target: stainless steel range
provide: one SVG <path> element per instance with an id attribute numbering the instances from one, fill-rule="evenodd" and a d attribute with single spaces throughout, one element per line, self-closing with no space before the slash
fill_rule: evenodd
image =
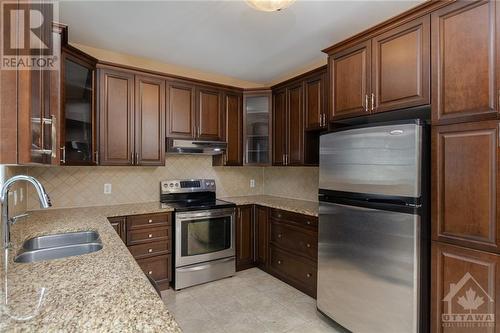
<path id="1" fill-rule="evenodd" d="M 195 285 L 235 275 L 235 204 L 216 199 L 216 185 L 214 179 L 191 179 L 189 180 L 170 180 L 161 182 L 161 191 L 160 200 L 163 204 L 174 208 L 174 243 L 175 261 L 174 289 L 178 290 Z"/>

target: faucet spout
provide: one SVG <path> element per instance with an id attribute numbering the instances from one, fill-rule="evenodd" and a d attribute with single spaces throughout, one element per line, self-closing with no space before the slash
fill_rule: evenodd
<path id="1" fill-rule="evenodd" d="M 3 249 L 9 248 L 10 244 L 10 228 L 11 222 L 9 218 L 8 203 L 8 197 L 9 191 L 13 184 L 19 181 L 25 181 L 33 185 L 38 195 L 40 207 L 45 209 L 52 206 L 50 198 L 42 184 L 38 180 L 33 177 L 25 175 L 17 175 L 7 180 L 0 189 L 0 202 L 2 210 L 1 222 L 2 224 L 2 229 Z"/>

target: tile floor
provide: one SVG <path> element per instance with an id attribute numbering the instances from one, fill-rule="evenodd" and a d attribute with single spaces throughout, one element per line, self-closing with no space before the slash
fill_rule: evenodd
<path id="1" fill-rule="evenodd" d="M 170 289 L 162 293 L 163 300 L 185 333 L 242 333 L 246 332 L 259 333 L 283 332 L 292 333 L 339 333 L 344 331 L 334 327 L 320 314 L 316 310 L 315 300 L 299 291 L 257 268 L 253 268 L 238 273 L 233 277 L 189 288 L 176 292 Z"/>

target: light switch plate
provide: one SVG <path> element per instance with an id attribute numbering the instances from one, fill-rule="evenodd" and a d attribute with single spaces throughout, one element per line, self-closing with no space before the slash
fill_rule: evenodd
<path id="1" fill-rule="evenodd" d="M 255 188 L 256 184 L 255 179 L 251 179 L 250 182 L 250 186 L 251 188 Z"/>

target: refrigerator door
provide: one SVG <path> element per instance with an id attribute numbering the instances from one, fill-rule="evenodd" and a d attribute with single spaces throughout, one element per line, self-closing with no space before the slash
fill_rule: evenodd
<path id="1" fill-rule="evenodd" d="M 371 333 L 375 332 L 394 333 L 418 332 L 419 304 L 419 272 L 420 216 L 410 214 L 351 206 L 332 203 L 320 202 L 319 230 L 317 305 L 318 309 L 338 323 L 354 333 Z"/>
<path id="2" fill-rule="evenodd" d="M 322 135 L 320 139 L 320 165 L 319 188 L 329 190 L 348 192 L 410 197 L 421 197 L 421 178 L 422 126 L 417 123 L 405 123 L 407 124 L 384 125 L 343 130 Z"/>

